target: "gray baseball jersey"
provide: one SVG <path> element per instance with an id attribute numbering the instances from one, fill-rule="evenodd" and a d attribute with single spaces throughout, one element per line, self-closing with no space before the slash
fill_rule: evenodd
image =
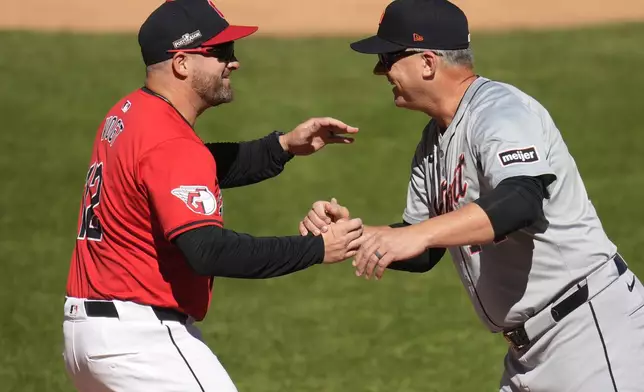
<path id="1" fill-rule="evenodd" d="M 450 254 L 479 316 L 492 331 L 499 331 L 523 322 L 547 305 L 558 293 L 572 282 L 588 274 L 616 253 L 616 247 L 607 237 L 587 193 L 575 163 L 549 113 L 537 101 L 513 86 L 479 77 L 469 88 L 463 98 L 452 123 L 443 134 L 433 119 L 425 128 L 413 159 L 404 220 L 414 224 L 460 208 L 492 190 L 504 179 L 515 176 L 553 175 L 557 178 L 548 187 L 549 198 L 545 199 L 543 205 L 545 220 L 511 234 L 495 243 L 483 246 L 466 246 L 450 248 Z"/>

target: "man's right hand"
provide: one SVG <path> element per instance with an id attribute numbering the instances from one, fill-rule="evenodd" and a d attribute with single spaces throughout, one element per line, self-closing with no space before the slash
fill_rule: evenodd
<path id="1" fill-rule="evenodd" d="M 336 199 L 332 198 L 331 202 L 323 201 L 318 201 L 313 204 L 311 209 L 305 218 L 299 223 L 299 230 L 302 235 L 306 235 L 310 232 L 317 236 L 328 231 L 329 225 L 342 219 L 346 220 L 350 219 L 350 215 L 349 211 L 346 207 L 339 205 Z"/>
<path id="2" fill-rule="evenodd" d="M 350 220 L 341 220 L 329 226 L 327 231 L 322 234 L 325 248 L 324 263 L 334 263 L 342 261 L 355 256 L 361 244 L 366 239 L 362 237 L 363 229 L 363 225 L 361 219 L 358 218 Z"/>

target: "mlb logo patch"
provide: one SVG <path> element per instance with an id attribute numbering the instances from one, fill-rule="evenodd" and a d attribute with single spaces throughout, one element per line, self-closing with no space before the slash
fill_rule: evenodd
<path id="1" fill-rule="evenodd" d="M 129 100 L 125 102 L 121 109 L 121 110 L 123 113 L 127 113 L 131 107 L 132 105 L 130 101 Z"/>
<path id="2" fill-rule="evenodd" d="M 539 161 L 540 159 L 537 152 L 535 146 L 527 147 L 526 148 L 507 150 L 499 153 L 498 156 L 500 161 L 503 166 L 507 166 L 512 164 L 527 163 L 533 163 Z"/>

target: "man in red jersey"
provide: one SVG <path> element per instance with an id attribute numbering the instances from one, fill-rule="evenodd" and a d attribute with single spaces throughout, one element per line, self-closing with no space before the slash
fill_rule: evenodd
<path id="1" fill-rule="evenodd" d="M 208 108 L 233 100 L 229 77 L 239 66 L 233 50 L 234 41 L 254 33 L 257 27 L 231 26 L 209 0 L 176 0 L 163 3 L 143 22 L 138 38 L 147 71 L 145 86 L 124 97 L 108 113 L 96 135 L 80 210 L 77 238 L 68 278 L 63 324 L 66 368 L 79 391 L 236 391 L 234 384 L 193 323 L 206 317 L 214 277 L 267 278 L 288 274 L 320 263 L 334 263 L 355 255 L 362 229 L 361 220 L 346 220 L 321 236 L 255 237 L 223 228 L 221 189 L 252 184 L 278 175 L 293 155 L 308 155 L 331 143 L 350 143 L 353 139 L 341 135 L 354 133 L 358 130 L 329 117 L 308 120 L 287 134 L 275 133 L 250 142 L 204 144 L 192 129 L 197 117 Z"/>

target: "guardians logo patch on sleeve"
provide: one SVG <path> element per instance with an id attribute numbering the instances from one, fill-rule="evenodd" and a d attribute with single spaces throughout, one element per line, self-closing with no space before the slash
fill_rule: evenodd
<path id="1" fill-rule="evenodd" d="M 190 210 L 198 214 L 207 215 L 212 215 L 217 210 L 217 202 L 212 192 L 208 188 L 207 186 L 180 186 L 180 187 L 172 190 L 171 193 L 175 196 L 183 201 Z"/>
<path id="2" fill-rule="evenodd" d="M 507 166 L 512 164 L 525 163 L 533 163 L 539 161 L 540 159 L 534 146 L 520 149 L 507 150 L 499 153 L 498 156 L 500 161 L 503 166 Z"/>

